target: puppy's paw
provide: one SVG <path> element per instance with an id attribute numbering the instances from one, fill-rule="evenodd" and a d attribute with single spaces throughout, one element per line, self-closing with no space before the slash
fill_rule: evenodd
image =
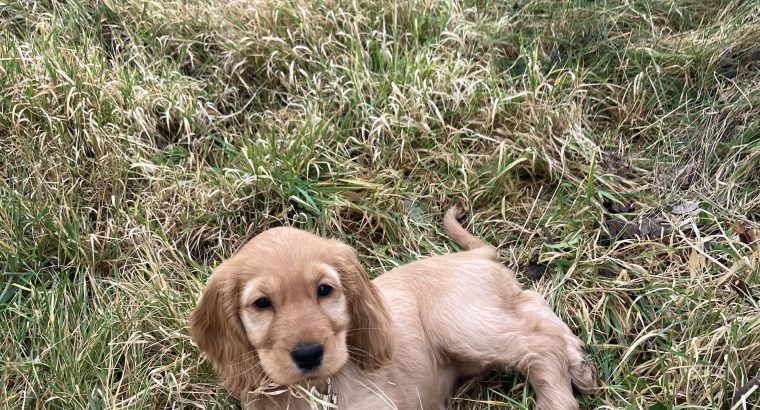
<path id="1" fill-rule="evenodd" d="M 591 355 L 587 353 L 586 349 L 582 346 L 576 349 L 574 353 L 570 356 L 571 360 L 570 371 L 573 385 L 581 392 L 587 395 L 594 396 L 599 390 L 597 369 L 596 365 Z"/>

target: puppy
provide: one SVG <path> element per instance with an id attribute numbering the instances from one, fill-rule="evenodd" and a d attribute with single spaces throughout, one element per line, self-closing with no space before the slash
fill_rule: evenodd
<path id="1" fill-rule="evenodd" d="M 295 228 L 279 227 L 260 233 L 214 271 L 190 319 L 191 336 L 221 374 L 225 388 L 239 396 L 247 409 L 309 409 L 323 407 L 346 409 L 444 409 L 458 379 L 498 369 L 516 370 L 525 375 L 536 394 L 538 409 L 553 410 L 578 409 L 571 385 L 590 395 L 597 390 L 596 369 L 580 341 L 537 293 L 522 289 L 511 272 L 497 261 L 495 249 L 469 233 L 457 221 L 463 210 L 457 206 L 448 211 L 444 219 L 444 231 L 465 251 L 424 259 L 394 269 L 370 281 L 351 247 L 332 239 L 325 239 Z"/>

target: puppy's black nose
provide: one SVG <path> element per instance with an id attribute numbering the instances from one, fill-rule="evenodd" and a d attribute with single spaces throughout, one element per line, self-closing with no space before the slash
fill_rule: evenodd
<path id="1" fill-rule="evenodd" d="M 311 370 L 321 365 L 323 357 L 323 347 L 321 344 L 313 343 L 307 343 L 299 346 L 291 351 L 291 356 L 298 367 L 302 370 Z"/>

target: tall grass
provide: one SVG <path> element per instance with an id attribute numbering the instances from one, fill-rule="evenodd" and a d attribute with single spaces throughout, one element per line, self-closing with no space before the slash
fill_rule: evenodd
<path id="1" fill-rule="evenodd" d="M 289 224 L 344 240 L 356 247 L 372 276 L 409 261 L 451 250 L 440 228 L 442 211 L 455 201 L 467 204 L 475 233 L 495 245 L 526 287 L 542 291 L 559 315 L 587 341 L 600 367 L 604 388 L 597 398 L 580 398 L 583 408 L 731 408 L 758 408 L 758 392 L 733 396 L 760 371 L 760 249 L 760 207 L 760 4 L 750 1 L 642 0 L 621 2 L 489 0 L 384 2 L 372 0 L 153 1 L 0 1 L 0 402 L 7 408 L 227 408 L 235 402 L 217 386 L 215 376 L 187 335 L 186 319 L 212 268 L 255 234 L 270 226 Z M 452 408 L 532 407 L 532 393 L 520 376 L 495 375 L 484 380 L 466 380 L 451 404 Z M 698 203 L 695 212 L 679 212 L 690 200 Z"/>

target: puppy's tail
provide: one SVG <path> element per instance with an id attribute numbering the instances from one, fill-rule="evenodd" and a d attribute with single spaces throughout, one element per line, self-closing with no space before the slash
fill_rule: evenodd
<path id="1" fill-rule="evenodd" d="M 446 212 L 443 224 L 444 230 L 448 236 L 462 248 L 465 250 L 482 249 L 487 253 L 491 259 L 496 259 L 496 249 L 492 246 L 486 243 L 469 232 L 458 222 L 458 218 L 464 215 L 464 210 L 461 205 L 455 205 Z"/>

